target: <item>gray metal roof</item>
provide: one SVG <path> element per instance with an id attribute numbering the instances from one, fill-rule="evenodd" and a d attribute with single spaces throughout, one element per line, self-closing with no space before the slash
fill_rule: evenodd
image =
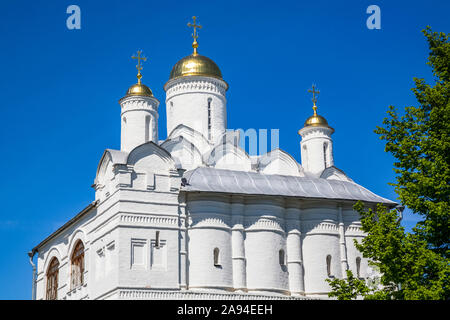
<path id="1" fill-rule="evenodd" d="M 395 206 L 397 203 L 379 196 L 359 185 L 353 182 L 306 177 L 274 175 L 263 174 L 252 172 L 237 171 L 218 169 L 206 167 L 200 167 L 193 170 L 185 172 L 184 177 L 187 181 L 186 186 L 182 187 L 182 190 L 187 191 L 214 192 L 255 195 L 266 195 L 283 196 L 305 198 L 313 198 L 343 200 L 358 200 L 375 203 L 383 203 L 390 206 Z"/>

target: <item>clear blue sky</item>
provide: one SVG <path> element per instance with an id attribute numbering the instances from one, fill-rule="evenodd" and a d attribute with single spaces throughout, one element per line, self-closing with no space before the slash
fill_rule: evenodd
<path id="1" fill-rule="evenodd" d="M 31 294 L 31 269 L 27 256 L 28 251 L 94 200 L 93 182 L 98 162 L 105 148 L 120 149 L 120 109 L 118 101 L 135 81 L 135 63 L 129 57 L 140 48 L 149 59 L 143 69 L 143 80 L 161 102 L 159 128 L 160 139 L 166 138 L 165 96 L 163 88 L 172 67 L 179 59 L 191 53 L 191 32 L 185 25 L 196 14 L 201 25 L 199 52 L 213 59 L 219 66 L 230 87 L 228 94 L 228 128 L 280 128 L 280 147 L 300 160 L 298 130 L 312 113 L 310 95 L 306 90 L 315 82 L 320 90 L 319 111 L 336 131 L 333 136 L 335 164 L 359 184 L 380 195 L 395 200 L 397 196 L 387 182 L 394 182 L 393 158 L 384 152 L 384 144 L 373 131 L 381 122 L 389 105 L 400 107 L 417 104 L 411 89 L 414 75 L 432 80 L 430 69 L 425 65 L 428 51 L 425 39 L 420 31 L 428 24 L 436 31 L 450 32 L 450 3 L 446 1 L 299 1 L 134 1 L 116 1 L 59 0 L 55 1 L 1 1 L 0 6 L 0 29 L 2 44 L 0 52 L 2 123 L 0 127 L 2 176 L 0 220 L 0 299 L 29 299 Z M 66 7 L 75 3 L 81 7 L 81 30 L 67 30 L 66 25 Z M 376 3 L 381 9 L 381 30 L 366 29 L 366 7 Z M 409 229 L 416 218 L 407 212 L 404 223 Z"/>

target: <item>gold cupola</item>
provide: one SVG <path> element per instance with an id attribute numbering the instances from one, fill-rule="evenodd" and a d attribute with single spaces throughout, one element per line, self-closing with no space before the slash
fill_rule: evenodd
<path id="1" fill-rule="evenodd" d="M 183 58 L 176 63 L 172 69 L 170 75 L 169 80 L 175 79 L 180 77 L 189 76 L 202 76 L 213 77 L 222 80 L 222 74 L 219 68 L 215 62 L 209 58 L 205 56 L 198 54 L 197 50 L 198 46 L 197 37 L 198 39 L 197 28 L 201 29 L 203 27 L 201 25 L 197 25 L 196 22 L 197 17 L 193 16 L 193 24 L 189 23 L 187 25 L 193 28 L 193 32 L 192 36 L 194 39 L 192 46 L 194 50 L 192 54 Z"/>
<path id="2" fill-rule="evenodd" d="M 313 93 L 313 100 L 312 98 L 313 104 L 313 115 L 308 118 L 304 123 L 304 127 L 315 127 L 313 126 L 322 127 L 326 127 L 330 129 L 334 132 L 333 128 L 329 126 L 327 121 L 324 117 L 317 114 L 317 108 L 316 104 L 317 100 L 316 94 L 320 94 L 320 91 L 316 90 L 315 84 L 314 86 L 313 84 L 312 89 L 307 91 Z"/>
<path id="3" fill-rule="evenodd" d="M 148 96 L 153 97 L 153 94 L 150 88 L 143 84 L 141 82 L 142 75 L 140 71 L 142 70 L 141 61 L 142 60 L 146 62 L 147 58 L 141 56 L 142 51 L 137 50 L 137 57 L 132 55 L 132 59 L 136 59 L 138 60 L 138 64 L 136 67 L 138 71 L 137 77 L 138 81 L 139 82 L 129 87 L 127 91 L 126 96 Z"/>
<path id="4" fill-rule="evenodd" d="M 329 127 L 327 120 L 323 117 L 317 114 L 317 106 L 313 105 L 314 114 L 307 119 L 304 124 L 305 128 L 307 126 L 324 126 Z"/>
<path id="5" fill-rule="evenodd" d="M 222 76 L 221 72 L 219 68 L 214 61 L 207 57 L 200 55 L 196 52 L 188 56 L 183 58 L 175 64 L 171 71 L 169 79 L 173 79 L 185 76 L 205 76 L 217 78 L 222 80 Z"/>

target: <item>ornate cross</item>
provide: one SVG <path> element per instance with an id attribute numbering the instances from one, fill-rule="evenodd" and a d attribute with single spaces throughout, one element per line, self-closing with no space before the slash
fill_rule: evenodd
<path id="1" fill-rule="evenodd" d="M 197 28 L 201 29 L 202 27 L 201 25 L 197 25 L 196 22 L 197 17 L 195 16 L 192 17 L 193 21 L 193 24 L 189 23 L 187 25 L 188 27 L 192 27 L 193 28 L 193 32 L 192 36 L 194 40 L 193 44 L 192 45 L 194 49 L 194 54 L 197 54 L 197 49 L 198 45 L 197 40 L 198 36 L 196 28 L 197 30 Z"/>
<path id="2" fill-rule="evenodd" d="M 137 74 L 138 82 L 140 85 L 141 81 L 142 76 L 140 72 L 143 69 L 141 65 L 141 60 L 145 61 L 148 59 L 145 57 L 141 57 L 141 55 L 142 51 L 138 50 L 137 53 L 137 57 L 133 55 L 132 58 L 133 59 L 137 59 L 138 61 L 138 65 L 136 65 L 136 67 L 138 71 L 138 76 Z"/>
<path id="3" fill-rule="evenodd" d="M 308 89 L 308 92 L 312 92 L 313 96 L 313 99 L 312 99 L 314 106 L 316 106 L 317 100 L 316 95 L 320 94 L 320 91 L 316 91 L 316 87 L 313 83 L 312 87 L 312 91 L 311 89 Z"/>

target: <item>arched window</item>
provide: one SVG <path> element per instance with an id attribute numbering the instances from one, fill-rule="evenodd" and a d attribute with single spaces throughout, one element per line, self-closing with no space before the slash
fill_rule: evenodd
<path id="1" fill-rule="evenodd" d="M 285 266 L 286 262 L 285 264 L 285 253 L 283 249 L 282 249 L 280 250 L 279 251 L 279 263 L 281 266 Z"/>
<path id="2" fill-rule="evenodd" d="M 214 266 L 218 266 L 222 265 L 220 263 L 220 252 L 218 248 L 215 248 L 213 252 L 214 260 Z"/>
<path id="3" fill-rule="evenodd" d="M 331 270 L 331 257 L 332 259 L 331 255 L 327 255 L 326 259 L 327 271 L 327 275 L 328 277 L 332 277 Z"/>
<path id="4" fill-rule="evenodd" d="M 362 258 L 358 257 L 356 259 L 356 268 L 357 278 L 360 278 L 360 271 L 361 259 Z"/>
<path id="5" fill-rule="evenodd" d="M 71 259 L 71 288 L 75 288 L 83 284 L 84 264 L 84 246 L 81 240 L 79 240 L 76 244 L 76 245 L 73 251 Z"/>
<path id="6" fill-rule="evenodd" d="M 46 299 L 49 300 L 57 300 L 58 282 L 59 262 L 57 258 L 55 256 L 51 261 L 48 268 L 47 273 L 47 282 Z"/>

